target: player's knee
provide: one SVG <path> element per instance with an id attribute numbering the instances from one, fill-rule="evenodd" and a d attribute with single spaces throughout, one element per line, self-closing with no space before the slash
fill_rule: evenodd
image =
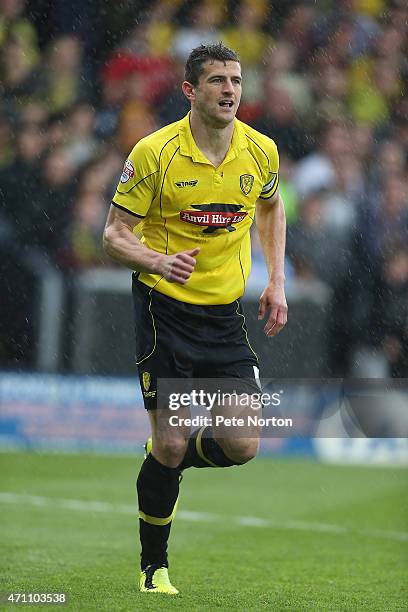
<path id="1" fill-rule="evenodd" d="M 229 441 L 228 448 L 224 449 L 229 458 L 237 463 L 242 464 L 246 463 L 256 457 L 258 451 L 259 445 L 259 441 L 256 439 L 234 439 Z"/>
<path id="2" fill-rule="evenodd" d="M 243 445 L 239 447 L 238 452 L 238 458 L 237 462 L 243 464 L 248 462 L 256 457 L 258 450 L 258 442 L 248 443 Z"/>
<path id="3" fill-rule="evenodd" d="M 187 442 L 184 438 L 178 437 L 167 438 L 155 440 L 153 447 L 154 448 L 153 453 L 159 461 L 171 467 L 175 467 L 179 465 L 183 459 L 186 451 Z"/>

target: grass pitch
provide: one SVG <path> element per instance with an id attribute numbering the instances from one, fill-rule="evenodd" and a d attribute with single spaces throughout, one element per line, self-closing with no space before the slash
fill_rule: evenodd
<path id="1" fill-rule="evenodd" d="M 2 592 L 68 593 L 69 602 L 66 606 L 36 605 L 35 609 L 99 611 L 170 610 L 184 611 L 253 610 L 391 611 L 407 609 L 408 523 L 408 483 L 406 470 L 328 466 L 306 461 L 291 461 L 260 458 L 242 468 L 187 470 L 183 480 L 179 517 L 173 525 L 170 549 L 171 579 L 182 593 L 175 597 L 153 594 L 141 594 L 137 592 L 139 550 L 136 514 L 135 480 L 141 458 L 72 455 L 0 454 L 1 488 L 0 498 L 2 541 L 1 568 Z M 2 609 L 15 610 L 17 605 L 3 605 Z"/>

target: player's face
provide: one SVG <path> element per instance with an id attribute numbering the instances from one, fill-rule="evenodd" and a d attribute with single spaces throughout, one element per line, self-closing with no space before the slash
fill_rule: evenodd
<path id="1" fill-rule="evenodd" d="M 242 87 L 241 67 L 239 63 L 234 61 L 227 61 L 226 63 L 219 61 L 208 61 L 203 66 L 204 70 L 199 79 L 198 85 L 194 89 L 195 98 L 193 102 L 195 108 L 202 117 L 205 122 L 221 127 L 227 125 L 233 120 L 238 109 L 241 97 Z"/>

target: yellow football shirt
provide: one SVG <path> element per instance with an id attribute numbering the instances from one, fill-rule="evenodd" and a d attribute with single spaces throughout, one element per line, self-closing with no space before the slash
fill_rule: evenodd
<path id="1" fill-rule="evenodd" d="M 243 295 L 251 264 L 250 228 L 254 219 L 255 205 L 258 198 L 269 199 L 277 190 L 279 159 L 276 145 L 271 139 L 236 119 L 231 144 L 224 161 L 216 169 L 198 148 L 191 133 L 189 114 L 181 120 L 165 127 L 144 138 L 137 143 L 126 162 L 112 203 L 127 212 L 143 219 L 134 230 L 146 246 L 160 253 L 172 254 L 197 247 L 201 249 L 196 258 L 197 265 L 186 285 L 169 282 L 159 275 L 144 273 L 139 274 L 139 280 L 158 291 L 182 302 L 204 305 L 228 304 Z"/>

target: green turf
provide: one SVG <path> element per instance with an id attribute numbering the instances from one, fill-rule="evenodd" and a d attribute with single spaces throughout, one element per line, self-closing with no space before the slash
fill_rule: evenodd
<path id="1" fill-rule="evenodd" d="M 408 533 L 407 471 L 400 469 L 337 467 L 302 461 L 259 459 L 244 467 L 225 470 L 188 470 L 183 479 L 180 509 L 217 514 L 214 521 L 175 520 L 171 548 L 171 579 L 182 592 L 176 597 L 137 593 L 136 570 L 139 549 L 136 517 L 117 512 L 78 511 L 58 506 L 58 499 L 95 500 L 127 505 L 135 503 L 135 478 L 141 458 L 21 454 L 0 454 L 1 491 L 55 499 L 54 505 L 34 506 L 30 504 L 0 502 L 2 535 L 1 572 L 3 592 L 68 592 L 70 599 L 68 606 L 34 606 L 38 610 L 172 610 L 261 610 L 384 611 L 407 610 L 407 588 L 408 542 L 389 537 L 389 532 Z M 335 525 L 348 528 L 342 534 L 294 528 L 292 521 Z M 274 524 L 262 527 L 236 525 L 236 516 L 249 516 L 267 519 Z M 3 609 L 15 610 L 15 605 Z"/>

